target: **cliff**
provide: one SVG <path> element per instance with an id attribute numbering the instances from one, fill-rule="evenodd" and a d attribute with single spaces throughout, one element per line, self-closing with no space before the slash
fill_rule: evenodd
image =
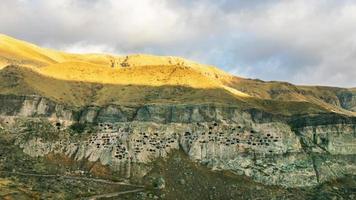
<path id="1" fill-rule="evenodd" d="M 50 153 L 63 154 L 76 160 L 85 159 L 94 162 L 98 161 L 127 178 L 138 175 L 142 177 L 149 171 L 149 167 L 144 170 L 136 166 L 149 163 L 161 157 L 166 157 L 174 150 L 181 149 L 193 160 L 203 164 L 214 170 L 230 170 L 236 174 L 245 175 L 265 184 L 282 185 L 288 187 L 309 186 L 355 173 L 354 155 L 356 151 L 355 144 L 355 128 L 356 118 L 334 114 L 329 114 L 284 116 L 271 114 L 253 109 L 243 110 L 237 107 L 222 105 L 158 105 L 126 106 L 112 105 L 97 107 L 93 106 L 80 108 L 75 110 L 38 96 L 25 97 L 13 96 L 1 96 L 1 126 L 5 129 L 15 132 L 19 130 L 16 143 L 25 153 L 34 157 L 45 156 Z M 72 133 L 80 134 L 80 137 L 69 137 Z"/>
<path id="2" fill-rule="evenodd" d="M 43 49 L 5 36 L 0 36 L 0 44 L 7 44 L 1 47 L 0 56 L 5 64 L 0 71 L 0 133 L 10 133 L 15 138 L 13 144 L 34 159 L 47 157 L 54 154 L 68 157 L 76 161 L 87 161 L 107 166 L 120 177 L 141 180 L 154 168 L 153 161 L 169 159 L 173 152 L 182 151 L 193 162 L 198 163 L 214 171 L 229 171 L 236 175 L 243 175 L 259 183 L 289 187 L 315 186 L 328 181 L 356 174 L 355 156 L 356 152 L 356 94 L 355 89 L 306 86 L 296 86 L 288 83 L 259 81 L 232 76 L 213 67 L 202 65 L 179 58 L 142 55 L 126 56 L 92 55 L 77 55 Z"/>

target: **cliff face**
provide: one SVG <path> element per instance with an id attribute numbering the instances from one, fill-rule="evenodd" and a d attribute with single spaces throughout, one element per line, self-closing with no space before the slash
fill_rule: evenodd
<path id="1" fill-rule="evenodd" d="M 348 110 L 356 111 L 356 91 L 355 89 L 350 91 L 341 92 L 338 94 L 338 98 L 340 102 L 340 106 Z"/>
<path id="2" fill-rule="evenodd" d="M 271 185 L 282 185 L 288 187 L 310 186 L 350 174 L 356 174 L 355 156 L 356 152 L 356 119 L 335 114 L 329 114 L 294 116 L 271 115 L 265 112 L 252 109 L 244 110 L 231 106 L 220 106 L 211 104 L 203 105 L 155 105 L 127 106 L 111 105 L 98 107 L 94 106 L 74 108 L 59 104 L 45 98 L 37 96 L 22 96 L 2 95 L 0 99 L 0 122 L 1 128 L 18 134 L 15 144 L 22 148 L 25 153 L 33 157 L 45 156 L 51 153 L 62 154 L 77 160 L 97 161 L 108 166 L 123 177 L 130 178 L 141 178 L 151 169 L 150 163 L 159 158 L 165 158 L 174 150 L 181 150 L 189 156 L 191 160 L 202 164 L 213 170 L 227 170 L 234 173 L 247 176 L 258 182 Z"/>
<path id="3" fill-rule="evenodd" d="M 18 169 L 23 171 L 51 173 L 58 175 L 68 173 L 75 176 L 79 173 L 86 178 L 93 176 L 116 178 L 127 178 L 145 185 L 145 180 L 156 177 L 155 165 L 165 161 L 171 161 L 161 165 L 175 170 L 182 164 L 171 167 L 168 163 L 181 163 L 173 156 L 178 155 L 186 161 L 184 165 L 204 166 L 204 177 L 210 177 L 211 170 L 237 174 L 241 177 L 251 179 L 254 187 L 262 184 L 270 189 L 275 185 L 289 187 L 315 186 L 328 181 L 356 174 L 356 94 L 354 89 L 313 86 L 301 86 L 280 82 L 267 82 L 236 77 L 211 66 L 207 66 L 180 58 L 143 55 L 117 56 L 92 54 L 88 55 L 71 54 L 41 48 L 0 34 L 0 144 L 6 147 L 0 149 L 0 171 L 10 172 Z M 198 183 L 187 171 L 169 186 L 173 191 L 178 183 L 187 191 L 182 178 L 193 180 L 192 185 Z M 164 188 L 164 180 L 159 179 L 159 189 Z M 210 183 L 193 188 L 204 188 L 206 192 Z M 224 184 L 227 176 L 219 176 Z M 60 166 L 52 166 L 57 159 Z M 168 181 L 172 174 L 164 176 Z M 228 187 L 220 187 L 225 192 Z"/>

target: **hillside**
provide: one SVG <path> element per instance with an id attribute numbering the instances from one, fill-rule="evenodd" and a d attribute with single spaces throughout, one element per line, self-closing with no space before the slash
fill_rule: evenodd
<path id="1" fill-rule="evenodd" d="M 233 76 L 212 66 L 203 65 L 177 57 L 167 57 L 147 55 L 139 55 L 119 56 L 96 54 L 71 54 L 44 48 L 0 34 L 0 64 L 2 69 L 0 73 L 0 94 L 30 95 L 35 94 L 69 105 L 76 106 L 114 104 L 143 104 L 147 103 L 164 104 L 168 103 L 189 104 L 211 103 L 224 104 L 231 104 L 243 108 L 256 108 L 270 112 L 286 114 L 333 112 L 349 115 L 355 115 L 356 107 L 356 89 L 333 88 L 329 87 L 297 86 L 282 82 L 266 82 Z"/>
<path id="2" fill-rule="evenodd" d="M 356 89 L 316 86 L 299 86 L 284 82 L 256 80 L 234 76 L 212 66 L 204 65 L 181 58 L 147 55 L 131 55 L 123 56 L 96 54 L 72 54 L 43 48 L 0 34 L 0 199 L 98 199 L 102 198 L 143 199 L 225 199 L 306 199 L 354 199 L 356 167 Z"/>

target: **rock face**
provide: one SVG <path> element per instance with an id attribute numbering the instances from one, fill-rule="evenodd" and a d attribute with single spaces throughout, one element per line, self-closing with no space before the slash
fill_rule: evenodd
<path id="1" fill-rule="evenodd" d="M 237 174 L 245 175 L 261 183 L 272 185 L 280 185 L 288 187 L 311 186 L 329 180 L 351 174 L 356 174 L 355 156 L 356 152 L 356 119 L 351 117 L 339 116 L 335 114 L 312 116 L 277 116 L 256 110 L 243 110 L 230 106 L 204 105 L 160 105 L 126 106 L 110 105 L 103 107 L 92 106 L 81 108 L 73 108 L 59 104 L 38 96 L 8 96 L 2 95 L 0 99 L 0 127 L 19 134 L 16 143 L 27 154 L 34 157 L 44 156 L 50 153 L 63 154 L 78 160 L 98 161 L 116 171 L 122 176 L 127 178 L 144 176 L 150 168 L 149 163 L 155 159 L 167 157 L 172 150 L 182 150 L 194 161 L 201 163 L 214 170 L 228 170 Z M 77 131 L 76 136 L 71 136 L 73 129 Z"/>
<path id="2" fill-rule="evenodd" d="M 345 92 L 341 92 L 337 95 L 341 105 L 340 106 L 348 110 L 356 111 L 356 91 L 349 91 Z"/>
<path id="3" fill-rule="evenodd" d="M 74 119 L 73 116 L 73 112 L 69 109 L 62 105 L 53 102 L 41 97 L 37 96 L 26 96 L 4 95 L 0 95 L 0 115 L 5 116 L 29 117 L 41 117 L 52 118 L 69 121 Z"/>

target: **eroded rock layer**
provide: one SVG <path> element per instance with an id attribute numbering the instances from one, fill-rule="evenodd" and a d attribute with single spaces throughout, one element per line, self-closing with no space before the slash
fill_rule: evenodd
<path id="1" fill-rule="evenodd" d="M 34 157 L 45 156 L 51 153 L 62 154 L 78 160 L 85 159 L 94 162 L 99 162 L 118 172 L 123 178 L 142 177 L 151 169 L 149 163 L 159 158 L 164 158 L 173 150 L 182 150 L 194 161 L 199 162 L 214 170 L 228 170 L 241 175 L 246 175 L 256 181 L 266 184 L 293 187 L 317 185 L 318 183 L 356 173 L 355 155 L 356 151 L 356 122 L 355 118 L 329 114 L 309 116 L 278 116 L 255 110 L 242 110 L 228 105 L 148 105 L 126 106 L 110 105 L 99 107 L 94 106 L 78 108 L 74 108 L 59 104 L 38 96 L 19 96 L 3 95 L 0 99 L 0 128 L 19 134 L 15 143 L 27 154 Z"/>

